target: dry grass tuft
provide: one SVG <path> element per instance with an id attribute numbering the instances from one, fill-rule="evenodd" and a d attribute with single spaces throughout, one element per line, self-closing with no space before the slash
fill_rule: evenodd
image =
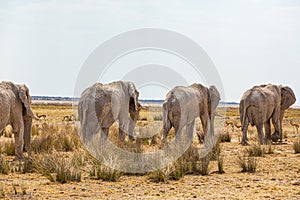
<path id="1" fill-rule="evenodd" d="M 116 169 L 117 158 L 115 157 L 116 158 L 111 157 L 111 158 L 105 161 L 105 164 L 99 162 L 95 160 L 93 160 L 92 167 L 90 170 L 90 177 L 91 177 L 97 180 L 109 181 L 113 181 L 114 182 L 118 181 L 123 174 L 121 171 L 117 170 Z"/>
<path id="2" fill-rule="evenodd" d="M 1 155 L 0 158 L 0 173 L 3 174 L 8 174 L 10 171 L 10 165 L 8 161 Z"/>
<path id="3" fill-rule="evenodd" d="M 44 154 L 46 155 L 39 155 L 33 160 L 35 169 L 39 172 L 41 173 L 52 182 L 56 181 L 60 183 L 66 183 L 71 181 L 75 181 L 80 182 L 81 180 L 81 172 L 80 167 L 77 162 L 74 162 L 74 159 L 70 158 L 66 158 L 62 155 L 58 153 L 55 153 L 51 155 Z"/>
<path id="4" fill-rule="evenodd" d="M 265 150 L 265 154 L 274 154 L 275 147 L 271 145 L 268 145 L 267 149 L 266 147 Z"/>
<path id="5" fill-rule="evenodd" d="M 5 127 L 2 133 L 4 137 L 6 137 L 11 138 L 13 134 L 13 130 L 11 125 L 9 125 Z"/>
<path id="6" fill-rule="evenodd" d="M 246 151 L 248 154 L 248 156 L 253 157 L 264 157 L 265 151 L 264 147 L 260 145 L 256 144 L 252 145 L 246 149 Z"/>
<path id="7" fill-rule="evenodd" d="M 155 171 L 149 174 L 149 178 L 151 181 L 158 182 L 167 182 L 170 180 L 179 180 L 185 176 L 183 175 L 190 174 L 195 174 L 208 175 L 210 170 L 209 163 L 210 165 L 211 156 L 209 153 L 206 157 L 200 158 L 199 155 L 198 149 L 192 146 L 190 146 L 184 154 L 174 162 L 170 164 L 164 168 L 155 170 Z"/>
<path id="8" fill-rule="evenodd" d="M 255 173 L 257 168 L 258 160 L 256 157 L 248 156 L 247 157 L 245 153 L 243 154 L 245 155 L 238 155 L 237 160 L 238 163 L 241 168 L 242 168 L 242 172 L 244 172 Z"/>
<path id="9" fill-rule="evenodd" d="M 223 133 L 219 135 L 219 138 L 220 142 L 231 142 L 231 135 L 228 133 Z"/>
<path id="10" fill-rule="evenodd" d="M 9 140 L 7 141 L 2 141 L 0 144 L 1 148 L 2 147 L 1 151 L 2 153 L 6 153 L 7 156 L 14 156 L 15 154 L 15 141 L 13 140 Z"/>
<path id="11" fill-rule="evenodd" d="M 293 148 L 295 152 L 295 154 L 300 153 L 300 139 L 299 139 L 293 143 Z"/>
<path id="12" fill-rule="evenodd" d="M 63 151 L 67 152 L 69 151 L 73 151 L 77 149 L 81 146 L 81 143 L 77 133 L 77 129 L 74 126 L 70 125 L 64 125 L 59 127 L 54 125 L 50 125 L 46 127 L 45 127 L 43 131 L 38 135 L 34 136 L 32 142 L 31 147 L 32 145 L 32 150 L 37 153 L 50 153 L 54 150 L 59 151 Z"/>

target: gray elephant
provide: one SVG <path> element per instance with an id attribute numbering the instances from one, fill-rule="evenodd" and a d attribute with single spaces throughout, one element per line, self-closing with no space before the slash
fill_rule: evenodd
<path id="1" fill-rule="evenodd" d="M 282 122 L 285 110 L 295 103 L 296 99 L 295 95 L 291 88 L 286 86 L 268 84 L 266 85 L 255 86 L 244 93 L 239 105 L 240 117 L 243 132 L 241 144 L 244 145 L 248 145 L 247 138 L 247 133 L 248 125 L 256 126 L 258 134 L 260 144 L 264 144 L 271 140 L 275 142 L 279 140 L 282 141 Z M 271 135 L 271 127 L 270 120 L 274 126 L 275 132 Z M 265 129 L 265 138 L 263 132 L 263 126 Z"/>
<path id="2" fill-rule="evenodd" d="M 135 86 L 132 82 L 121 81 L 117 81 L 107 84 L 97 83 L 88 88 L 83 92 L 79 101 L 78 107 L 79 119 L 81 124 L 82 130 L 82 139 L 84 143 L 91 140 L 93 135 L 101 129 L 101 141 L 105 142 L 108 136 L 109 129 L 112 124 L 117 120 L 119 124 L 119 141 L 125 141 L 126 131 L 128 131 L 130 140 L 134 140 L 133 134 L 135 123 L 138 118 L 139 114 L 139 106 L 138 99 L 139 93 Z"/>
<path id="3" fill-rule="evenodd" d="M 15 139 L 15 159 L 20 159 L 24 157 L 23 152 L 23 147 L 27 152 L 30 157 L 31 151 L 30 144 L 31 134 L 31 130 L 32 118 L 38 119 L 33 113 L 30 107 L 31 101 L 31 97 L 29 94 L 29 90 L 27 86 L 23 84 L 15 84 L 11 82 L 4 82 L 4 81 L 0 83 L 0 133 L 9 123 L 13 128 L 14 135 Z"/>
<path id="4" fill-rule="evenodd" d="M 191 85 L 186 87 L 182 86 L 178 86 L 169 91 L 163 104 L 163 135 L 162 139 L 165 143 L 168 133 L 173 126 L 175 128 L 176 138 L 177 142 L 181 137 L 183 127 L 186 126 L 186 131 L 189 137 L 193 137 L 193 130 L 194 126 L 195 118 L 199 116 L 201 121 L 205 136 L 209 132 L 214 135 L 214 123 L 215 111 L 220 100 L 220 94 L 215 86 L 211 86 L 208 88 L 200 84 L 195 83 Z"/>

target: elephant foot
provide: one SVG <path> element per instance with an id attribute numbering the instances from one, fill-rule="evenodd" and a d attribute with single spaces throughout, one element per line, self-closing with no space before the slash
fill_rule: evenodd
<path id="1" fill-rule="evenodd" d="M 271 139 L 273 142 L 277 142 L 278 141 L 278 137 L 275 133 L 271 135 Z"/>
<path id="2" fill-rule="evenodd" d="M 240 144 L 244 146 L 248 146 L 249 144 L 246 140 L 242 140 Z"/>
<path id="3" fill-rule="evenodd" d="M 131 135 L 129 135 L 129 139 L 133 142 L 135 141 L 135 138 Z"/>

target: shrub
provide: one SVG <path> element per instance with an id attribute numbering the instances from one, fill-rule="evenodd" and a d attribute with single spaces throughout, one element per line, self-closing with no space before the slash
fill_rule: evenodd
<path id="1" fill-rule="evenodd" d="M 187 174 L 189 169 L 188 168 L 188 164 L 186 158 L 183 156 L 181 157 L 172 165 L 170 174 L 169 175 L 169 179 L 174 180 L 179 180 L 184 177 L 185 174 Z"/>
<path id="2" fill-rule="evenodd" d="M 218 166 L 218 173 L 220 174 L 225 173 L 224 170 L 223 165 L 224 161 L 222 156 L 218 156 L 217 162 Z"/>
<path id="3" fill-rule="evenodd" d="M 96 179 L 99 180 L 99 179 L 105 181 L 111 181 L 115 182 L 119 180 L 119 178 L 124 174 L 120 171 L 116 169 L 120 166 L 118 166 L 118 157 L 114 156 L 110 156 L 107 158 L 103 157 L 103 162 L 101 163 L 93 158 L 92 159 L 92 167 L 90 171 L 90 175 L 91 177 Z"/>
<path id="4" fill-rule="evenodd" d="M 165 183 L 169 180 L 180 180 L 186 174 L 193 173 L 197 173 L 198 168 L 199 154 L 196 150 L 198 149 L 194 148 L 196 147 L 190 146 L 181 157 L 179 157 L 176 161 L 161 169 L 159 168 L 157 169 L 153 172 L 149 174 L 150 181 L 151 180 L 155 182 L 165 182 Z"/>
<path id="5" fill-rule="evenodd" d="M 32 151 L 34 151 L 36 153 L 49 153 L 53 150 L 54 146 L 54 143 L 55 139 L 53 134 L 48 134 L 45 132 L 44 132 L 39 135 L 34 137 L 33 138 L 31 144 Z"/>
<path id="6" fill-rule="evenodd" d="M 162 169 L 158 169 L 153 172 L 149 174 L 149 179 L 154 182 L 162 182 L 167 183 L 167 182 L 169 179 L 171 172 L 171 168 L 172 167 L 168 166 Z"/>
<path id="7" fill-rule="evenodd" d="M 263 157 L 265 153 L 265 149 L 260 145 L 255 144 L 251 146 L 246 149 L 247 152 L 250 157 Z"/>
<path id="8" fill-rule="evenodd" d="M 90 176 L 98 180 L 108 181 L 112 181 L 114 182 L 118 181 L 121 176 L 122 176 L 122 172 L 121 172 L 117 170 L 104 165 L 105 164 L 95 164 L 90 171 Z"/>
<path id="9" fill-rule="evenodd" d="M 228 133 L 223 133 L 219 135 L 219 141 L 222 142 L 231 142 L 231 135 Z"/>
<path id="10" fill-rule="evenodd" d="M 8 174 L 10 171 L 10 166 L 8 161 L 2 156 L 0 156 L 0 173 L 4 174 Z"/>
<path id="11" fill-rule="evenodd" d="M 6 137 L 11 138 L 12 137 L 13 131 L 12 126 L 8 125 L 10 126 L 6 126 L 3 130 L 3 135 Z"/>
<path id="12" fill-rule="evenodd" d="M 247 158 L 246 154 L 242 155 L 238 155 L 237 160 L 239 165 L 242 169 L 242 172 L 246 172 L 253 173 L 256 171 L 257 165 L 258 161 L 257 163 L 257 158 L 249 156 Z"/>
<path id="13" fill-rule="evenodd" d="M 81 180 L 81 171 L 73 165 L 73 164 L 69 159 L 63 158 L 58 158 L 55 168 L 56 177 L 56 181 L 62 183 L 66 183 L 70 181 L 75 181 L 80 182 Z"/>
<path id="14" fill-rule="evenodd" d="M 62 157 L 62 155 L 58 153 L 54 153 L 53 155 L 39 155 L 34 161 L 34 165 L 36 169 L 52 182 L 56 181 L 62 183 L 66 183 L 72 181 L 77 181 L 77 182 L 81 181 L 81 171 L 78 166 L 77 163 L 74 163 L 74 159 L 70 158 L 66 158 Z M 55 178 L 53 177 L 52 173 L 56 174 Z"/>
<path id="15" fill-rule="evenodd" d="M 256 171 L 257 163 L 257 161 L 258 163 L 257 158 L 253 157 L 249 157 L 248 160 L 248 162 L 247 171 L 251 173 L 255 173 Z"/>
<path id="16" fill-rule="evenodd" d="M 1 146 L 3 146 L 2 148 L 2 152 L 9 156 L 14 156 L 15 154 L 15 141 L 13 140 L 8 140 L 10 141 L 6 141 L 2 142 Z"/>
<path id="17" fill-rule="evenodd" d="M 63 151 L 67 152 L 69 151 L 73 151 L 77 149 L 81 146 L 81 143 L 79 138 L 77 134 L 77 131 L 75 127 L 70 125 L 61 126 L 60 129 L 53 125 L 48 125 L 50 126 L 45 127 L 41 134 L 34 136 L 31 144 L 32 148 L 33 151 L 37 153 L 51 153 L 54 149 L 58 151 Z"/>
<path id="18" fill-rule="evenodd" d="M 209 152 L 210 156 L 209 154 L 211 160 L 215 160 L 213 161 L 217 160 L 220 155 L 221 151 L 220 140 L 218 140 L 218 141 L 212 149 L 210 153 Z"/>
<path id="19" fill-rule="evenodd" d="M 265 149 L 265 154 L 274 154 L 274 147 L 271 146 L 273 145 L 268 145 L 268 147 L 269 148 Z"/>
<path id="20" fill-rule="evenodd" d="M 300 153 L 300 139 L 299 139 L 293 143 L 293 148 L 295 152 L 295 154 Z"/>
<path id="21" fill-rule="evenodd" d="M 208 175 L 209 173 L 209 167 L 210 161 L 211 159 L 209 155 L 203 158 L 201 158 L 200 163 L 200 169 L 197 171 L 202 175 Z"/>

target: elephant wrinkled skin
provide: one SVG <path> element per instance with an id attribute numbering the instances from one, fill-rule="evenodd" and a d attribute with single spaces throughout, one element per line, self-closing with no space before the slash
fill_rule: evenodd
<path id="1" fill-rule="evenodd" d="M 266 85 L 255 86 L 245 92 L 240 102 L 239 108 L 243 134 L 241 144 L 244 145 L 248 145 L 247 138 L 247 133 L 248 125 L 256 126 L 258 133 L 260 145 L 266 143 L 272 139 L 273 142 L 282 141 L 282 122 L 285 110 L 295 103 L 296 99 L 295 95 L 291 88 L 286 86 L 268 84 Z M 270 123 L 271 119 L 274 126 L 275 131 L 271 136 L 271 127 Z M 265 129 L 265 138 L 263 132 L 263 125 Z"/>
<path id="2" fill-rule="evenodd" d="M 200 84 L 195 83 L 187 87 L 183 86 L 178 86 L 169 91 L 163 104 L 163 135 L 162 140 L 165 142 L 168 134 L 171 128 L 174 127 L 176 135 L 176 140 L 180 139 L 181 137 L 182 128 L 186 125 L 186 132 L 189 137 L 193 137 L 193 130 L 196 117 L 200 117 L 204 133 L 205 136 L 208 132 L 214 135 L 214 123 L 215 111 L 220 100 L 220 95 L 218 91 L 215 86 L 211 86 L 208 88 Z"/>
<path id="3" fill-rule="evenodd" d="M 117 120 L 119 124 L 119 139 L 122 143 L 125 139 L 126 133 L 128 131 L 130 139 L 133 140 L 133 134 L 135 123 L 138 118 L 139 114 L 138 92 L 135 86 L 132 82 L 121 81 L 117 81 L 107 84 L 97 83 L 86 89 L 82 94 L 78 105 L 79 119 L 81 124 L 82 130 L 82 139 L 84 143 L 91 140 L 94 134 L 101 130 L 101 141 L 105 141 L 107 139 L 110 126 Z"/>
<path id="4" fill-rule="evenodd" d="M 31 101 L 31 97 L 29 94 L 29 90 L 27 86 L 23 84 L 15 84 L 11 82 L 6 82 L 4 81 L 0 83 L 0 133 L 9 123 L 13 128 L 14 135 L 15 139 L 15 159 L 19 159 L 23 158 L 23 147 L 27 152 L 29 156 L 31 153 L 30 143 L 32 118 L 36 118 L 33 113 L 30 107 Z"/>

